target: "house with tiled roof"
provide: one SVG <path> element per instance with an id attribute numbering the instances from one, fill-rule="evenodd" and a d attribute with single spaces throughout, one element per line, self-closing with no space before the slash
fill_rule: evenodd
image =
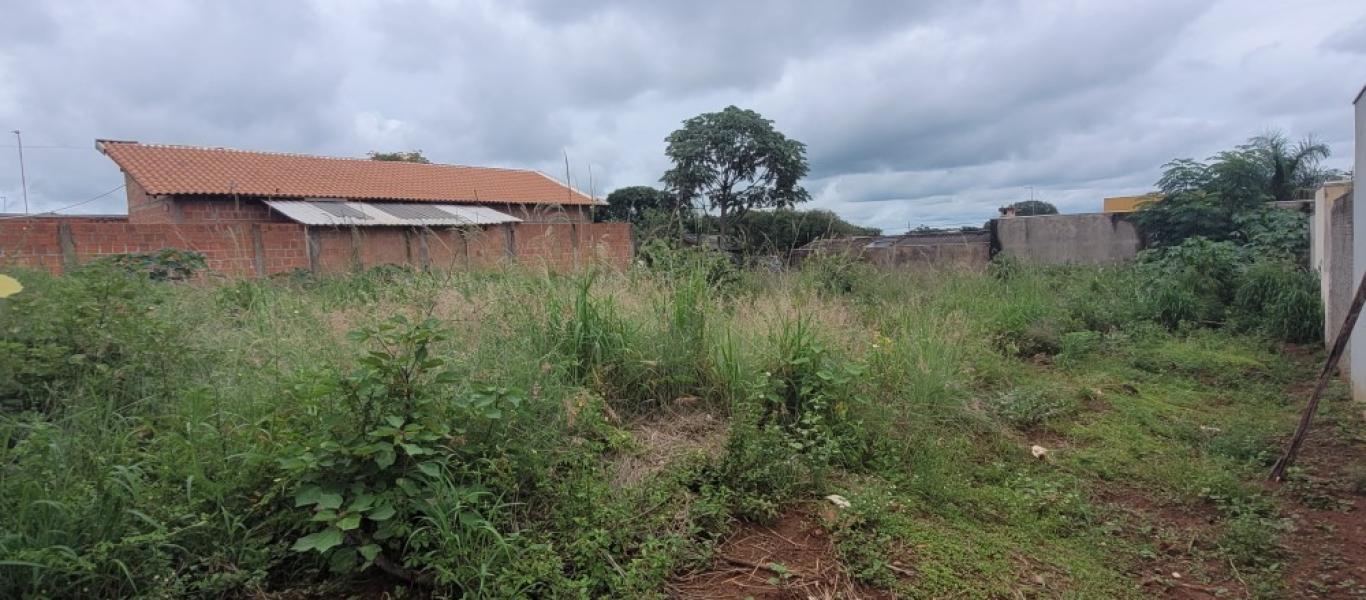
<path id="1" fill-rule="evenodd" d="M 122 170 L 127 194 L 127 216 L 20 215 L 0 219 L 0 264 L 38 267 L 60 272 L 93 259 L 111 255 L 151 253 L 171 248 L 201 253 L 209 269 L 225 275 L 259 277 L 304 270 L 323 273 L 359 270 L 382 265 L 453 269 L 529 265 L 562 270 L 590 264 L 625 267 L 633 254 L 629 224 L 592 222 L 592 209 L 601 202 L 540 172 L 526 170 L 401 162 L 98 140 L 95 147 Z"/>
<path id="2" fill-rule="evenodd" d="M 489 224 L 519 222 L 542 223 L 591 223 L 591 208 L 601 202 L 542 173 L 526 170 L 344 158 L 107 140 L 97 140 L 97 149 L 116 163 L 125 175 L 130 221 L 145 223 L 220 223 L 236 221 L 294 221 L 306 225 L 375 226 Z"/>

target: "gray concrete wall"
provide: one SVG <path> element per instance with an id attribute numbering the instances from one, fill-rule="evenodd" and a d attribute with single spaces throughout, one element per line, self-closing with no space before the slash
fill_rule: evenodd
<path id="1" fill-rule="evenodd" d="M 1366 401 L 1366 326 L 1359 320 L 1352 334 L 1349 347 L 1351 355 L 1350 364 L 1352 395 L 1357 401 Z M 1355 234 L 1355 224 L 1366 224 L 1366 185 L 1354 187 L 1352 207 L 1354 233 L 1352 243 L 1353 252 L 1352 277 L 1353 286 L 1360 280 L 1366 268 L 1366 232 Z M 1363 94 L 1359 94 L 1354 100 L 1355 128 L 1355 160 L 1354 173 L 1358 176 L 1366 172 L 1366 96 L 1366 88 L 1362 88 Z"/>
<path id="2" fill-rule="evenodd" d="M 1027 262 L 1041 264 L 1109 264 L 1133 259 L 1141 246 L 1141 239 L 1134 225 L 1117 213 L 1091 213 L 1001 218 L 994 221 L 999 252 Z"/>
<path id="3" fill-rule="evenodd" d="M 1343 321 L 1354 290 L 1353 269 L 1353 209 L 1352 186 L 1350 182 L 1329 183 L 1316 191 L 1312 218 L 1310 251 L 1312 267 L 1320 274 L 1321 296 L 1324 307 L 1324 344 L 1330 347 Z M 1344 372 L 1350 370 L 1350 361 L 1345 357 L 1342 364 Z"/>
<path id="4" fill-rule="evenodd" d="M 990 234 L 986 232 L 910 234 L 898 236 L 854 237 L 818 240 L 794 252 L 794 259 L 800 261 L 813 254 L 827 253 L 844 254 L 881 267 L 900 267 L 929 266 L 939 268 L 977 270 L 984 268 L 990 259 Z"/>

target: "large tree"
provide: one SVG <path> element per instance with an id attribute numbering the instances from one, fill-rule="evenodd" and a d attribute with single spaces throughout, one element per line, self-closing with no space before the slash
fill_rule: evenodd
<path id="1" fill-rule="evenodd" d="M 808 172 L 804 144 L 789 138 L 774 128 L 772 122 L 754 111 L 729 106 L 719 112 L 701 114 L 685 121 L 683 127 L 668 136 L 666 153 L 675 165 L 661 178 L 668 190 L 681 201 L 690 204 L 703 200 L 707 209 L 718 212 L 720 234 L 725 238 L 733 223 L 755 208 L 789 208 L 798 203 L 809 200 L 809 193 L 797 184 Z"/>

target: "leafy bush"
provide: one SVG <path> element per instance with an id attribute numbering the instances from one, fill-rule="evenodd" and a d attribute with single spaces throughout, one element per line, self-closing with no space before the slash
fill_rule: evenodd
<path id="1" fill-rule="evenodd" d="M 0 408 L 53 412 L 61 409 L 76 387 L 102 394 L 111 407 L 122 408 L 154 390 L 164 390 L 173 383 L 183 341 L 178 331 L 157 312 L 164 299 L 162 291 L 149 283 L 146 275 L 126 273 L 107 264 L 88 265 L 67 277 L 25 276 L 26 292 L 0 302 L 0 326 L 6 333 L 0 341 Z"/>
<path id="2" fill-rule="evenodd" d="M 740 272 L 730 255 L 723 252 L 700 246 L 677 248 L 667 241 L 657 238 L 647 242 L 639 250 L 640 259 L 654 272 L 672 280 L 686 279 L 699 272 L 709 286 L 719 289 L 728 289 L 740 280 Z"/>
<path id="3" fill-rule="evenodd" d="M 1145 302 L 1156 319 L 1169 327 L 1185 325 L 1232 325 L 1237 329 L 1260 332 L 1275 339 L 1293 342 L 1311 342 L 1321 338 L 1322 310 L 1316 275 L 1274 252 L 1268 253 L 1237 246 L 1230 242 L 1214 242 L 1194 236 L 1175 246 L 1141 252 L 1139 269 L 1144 278 Z"/>
<path id="4" fill-rule="evenodd" d="M 1262 332 L 1276 339 L 1292 342 L 1305 343 L 1320 341 L 1322 334 L 1323 312 L 1317 275 L 1282 259 L 1265 259 L 1254 263 L 1246 269 L 1234 297 L 1237 321 L 1244 329 Z"/>
<path id="5" fill-rule="evenodd" d="M 839 252 L 829 253 L 822 252 L 813 254 L 802 261 L 801 274 L 803 280 L 806 284 L 823 293 L 839 295 L 853 294 L 867 288 L 866 283 L 875 277 L 875 269 L 870 265 L 848 254 Z"/>
<path id="6" fill-rule="evenodd" d="M 733 492 L 736 512 L 748 518 L 767 519 L 778 516 L 780 504 L 807 485 L 822 489 L 827 472 L 834 466 L 852 467 L 863 464 L 870 441 L 859 417 L 869 400 L 856 389 L 866 370 L 859 363 L 836 360 L 802 319 L 786 324 L 774 334 L 775 351 L 767 370 L 749 384 L 749 396 L 734 409 L 727 453 L 719 470 L 721 485 Z"/>
<path id="7" fill-rule="evenodd" d="M 204 255 L 197 252 L 172 248 L 166 248 L 152 253 L 135 253 L 114 255 L 98 259 L 95 264 L 109 265 L 133 273 L 143 274 L 155 281 L 169 280 L 176 281 L 189 279 L 205 269 L 207 265 Z"/>
<path id="8" fill-rule="evenodd" d="M 1243 258 L 1242 249 L 1230 242 L 1216 242 L 1200 237 L 1192 237 L 1176 245 L 1140 253 L 1139 261 L 1145 277 L 1145 299 L 1156 319 L 1170 327 L 1186 324 L 1205 325 L 1222 323 L 1238 282 Z"/>
<path id="9" fill-rule="evenodd" d="M 316 552 L 325 557 L 332 572 L 346 573 L 375 566 L 412 582 L 433 581 L 467 590 L 477 589 L 491 564 L 510 560 L 508 544 L 483 514 L 496 508 L 489 492 L 476 484 L 459 482 L 463 460 L 478 458 L 492 440 L 507 409 L 515 409 L 521 401 L 519 394 L 502 388 L 480 387 L 456 396 L 448 406 L 437 406 L 436 399 L 459 383 L 442 358 L 431 355 L 431 347 L 446 336 L 433 319 L 415 322 L 398 315 L 376 327 L 357 330 L 350 339 L 376 348 L 360 358 L 357 370 L 318 390 L 339 394 L 353 419 L 346 429 L 323 433 L 289 449 L 279 464 L 295 483 L 294 506 L 308 511 L 304 531 L 291 548 L 298 552 Z M 444 568 L 430 574 L 429 550 L 438 545 Z"/>
<path id="10" fill-rule="evenodd" d="M 1245 566 L 1266 567 L 1276 564 L 1284 552 L 1278 541 L 1280 526 L 1279 521 L 1248 512 L 1237 515 L 1228 522 L 1218 541 L 1219 550 L 1230 559 Z"/>

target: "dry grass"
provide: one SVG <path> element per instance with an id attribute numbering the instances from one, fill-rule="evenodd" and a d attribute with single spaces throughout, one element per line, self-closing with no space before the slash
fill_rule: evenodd
<path id="1" fill-rule="evenodd" d="M 681 458 L 696 453 L 712 458 L 720 456 L 727 440 L 727 426 L 724 420 L 709 413 L 687 406 L 697 399 L 684 398 L 676 401 L 673 410 L 656 414 L 627 425 L 626 429 L 636 446 L 629 451 L 618 453 L 610 459 L 611 477 L 614 485 L 626 487 L 637 484 L 662 471 Z"/>

